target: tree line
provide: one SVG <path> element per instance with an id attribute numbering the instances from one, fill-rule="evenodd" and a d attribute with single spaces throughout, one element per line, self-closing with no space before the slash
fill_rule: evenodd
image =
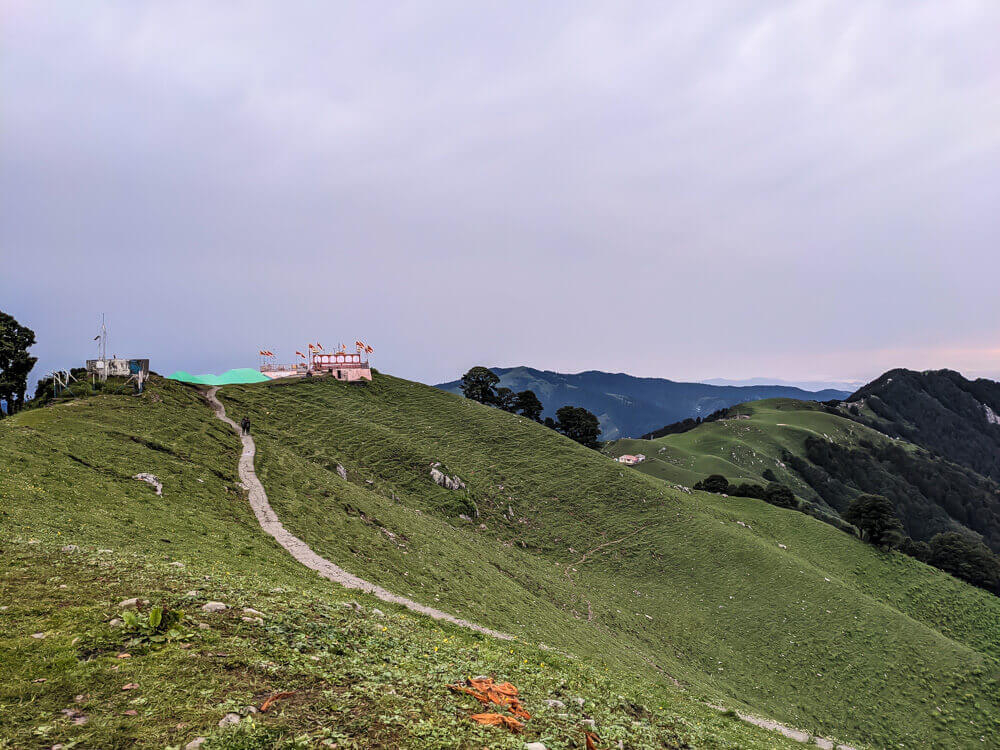
<path id="1" fill-rule="evenodd" d="M 516 392 L 506 387 L 497 387 L 501 378 L 484 366 L 475 366 L 462 376 L 460 388 L 466 398 L 512 413 L 520 415 L 549 427 L 585 446 L 594 449 L 599 449 L 601 429 L 598 418 L 586 408 L 567 405 L 556 410 L 556 420 L 549 417 L 541 418 L 545 407 L 532 390 Z"/>
<path id="2" fill-rule="evenodd" d="M 681 434 L 692 430 L 704 423 L 717 421 L 728 418 L 731 413 L 740 413 L 734 410 L 738 407 L 724 407 L 704 417 L 688 418 L 672 423 L 658 429 L 642 435 L 641 439 L 648 440 L 652 440 L 673 434 Z"/>
<path id="3" fill-rule="evenodd" d="M 909 450 L 896 443 L 878 444 L 863 440 L 856 446 L 845 446 L 810 435 L 805 442 L 805 459 L 786 452 L 781 458 L 804 479 L 828 505 L 843 513 L 853 498 L 860 493 L 882 495 L 892 502 L 908 534 L 916 539 L 930 539 L 934 534 L 953 530 L 955 521 L 983 536 L 989 546 L 1000 550 L 1000 486 L 967 468 L 921 449 Z"/>

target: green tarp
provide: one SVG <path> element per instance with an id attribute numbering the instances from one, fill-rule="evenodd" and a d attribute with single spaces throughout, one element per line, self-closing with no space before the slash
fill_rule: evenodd
<path id="1" fill-rule="evenodd" d="M 193 375 L 185 371 L 177 371 L 168 376 L 168 379 L 194 384 L 217 386 L 232 384 L 241 384 L 265 382 L 271 380 L 255 369 L 251 368 L 239 368 L 230 370 L 220 375 L 211 374 Z"/>

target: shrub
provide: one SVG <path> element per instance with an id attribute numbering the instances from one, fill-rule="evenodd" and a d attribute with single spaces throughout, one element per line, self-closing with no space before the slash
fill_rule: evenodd
<path id="1" fill-rule="evenodd" d="M 765 499 L 765 487 L 761 485 L 752 483 L 740 483 L 742 484 L 730 486 L 729 494 L 741 497 L 747 497 L 761 499 Z"/>
<path id="2" fill-rule="evenodd" d="M 929 545 L 929 563 L 965 581 L 1000 595 L 1000 559 L 979 541 L 955 532 L 944 532 L 933 537 Z"/>
<path id="3" fill-rule="evenodd" d="M 797 509 L 799 504 L 797 499 L 791 489 L 786 486 L 776 482 L 770 482 L 764 490 L 764 494 L 763 499 L 767 502 L 778 507 Z"/>
<path id="4" fill-rule="evenodd" d="M 865 494 L 854 499 L 843 516 L 846 521 L 855 525 L 862 533 L 862 538 L 875 545 L 892 548 L 901 545 L 904 540 L 902 523 L 896 514 L 893 504 L 882 495 Z"/>
<path id="5" fill-rule="evenodd" d="M 728 493 L 730 485 L 727 479 L 723 475 L 714 474 L 709 476 L 705 479 L 695 484 L 694 489 L 720 494 Z"/>

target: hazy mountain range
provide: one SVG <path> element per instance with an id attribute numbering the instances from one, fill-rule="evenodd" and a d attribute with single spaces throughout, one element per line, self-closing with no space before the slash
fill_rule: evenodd
<path id="1" fill-rule="evenodd" d="M 860 380 L 828 381 L 824 380 L 818 381 L 791 381 L 779 378 L 755 377 L 756 378 L 738 379 L 712 378 L 700 382 L 713 385 L 734 386 L 776 385 L 800 388 L 806 391 L 815 392 L 826 390 L 838 390 L 852 393 L 865 385 L 866 381 Z"/>

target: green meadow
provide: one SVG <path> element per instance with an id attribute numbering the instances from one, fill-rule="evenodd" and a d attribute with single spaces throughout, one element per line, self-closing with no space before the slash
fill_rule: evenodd
<path id="1" fill-rule="evenodd" d="M 606 445 L 605 451 L 610 455 L 643 453 L 648 459 L 638 466 L 642 472 L 669 482 L 690 486 L 711 474 L 722 474 L 733 482 L 746 481 L 761 482 L 761 474 L 768 468 L 800 497 L 822 503 L 811 488 L 783 463 L 782 456 L 785 450 L 797 456 L 803 454 L 805 440 L 811 435 L 853 446 L 863 439 L 877 444 L 888 440 L 884 435 L 844 417 L 826 412 L 819 403 L 787 399 L 769 399 L 734 406 L 732 418 L 702 424 L 693 430 L 652 440 L 623 439 Z"/>
<path id="2" fill-rule="evenodd" d="M 225 386 L 219 394 L 231 418 L 251 417 L 257 446 L 256 470 L 282 523 L 329 560 L 394 592 L 517 637 L 503 643 L 337 587 L 300 566 L 258 528 L 235 474 L 240 442 L 209 410 L 196 388 L 154 378 L 143 397 L 100 396 L 25 412 L 0 422 L 0 520 L 4 555 L 0 594 L 0 735 L 9 747 L 182 746 L 196 736 L 208 736 L 205 747 L 522 747 L 525 741 L 543 741 L 548 749 L 580 747 L 588 718 L 606 747 L 790 747 L 796 744 L 708 707 L 705 702 L 762 716 L 861 747 L 986 747 L 1000 743 L 1000 600 L 897 553 L 883 553 L 810 517 L 755 501 L 678 490 L 711 472 L 675 453 L 679 473 L 650 476 L 617 464 L 533 422 L 418 384 L 380 374 L 364 387 L 322 379 Z M 468 721 L 477 704 L 444 688 L 472 674 L 488 674 L 517 684 L 533 717 L 518 737 Z M 772 460 L 804 433 L 863 428 L 818 411 L 789 429 L 782 402 L 764 402 L 772 412 L 744 453 L 720 450 L 718 461 L 746 468 Z M 182 637 L 139 644 L 109 623 L 132 596 L 183 614 Z M 294 694 L 228 728 L 216 727 L 226 713 L 242 714 L 276 691 Z M 446 490 L 430 480 L 431 465 L 465 482 L 466 490 Z M 150 471 L 163 482 L 162 497 L 132 475 Z M 231 605 L 223 614 L 201 611 L 209 599 Z"/>

